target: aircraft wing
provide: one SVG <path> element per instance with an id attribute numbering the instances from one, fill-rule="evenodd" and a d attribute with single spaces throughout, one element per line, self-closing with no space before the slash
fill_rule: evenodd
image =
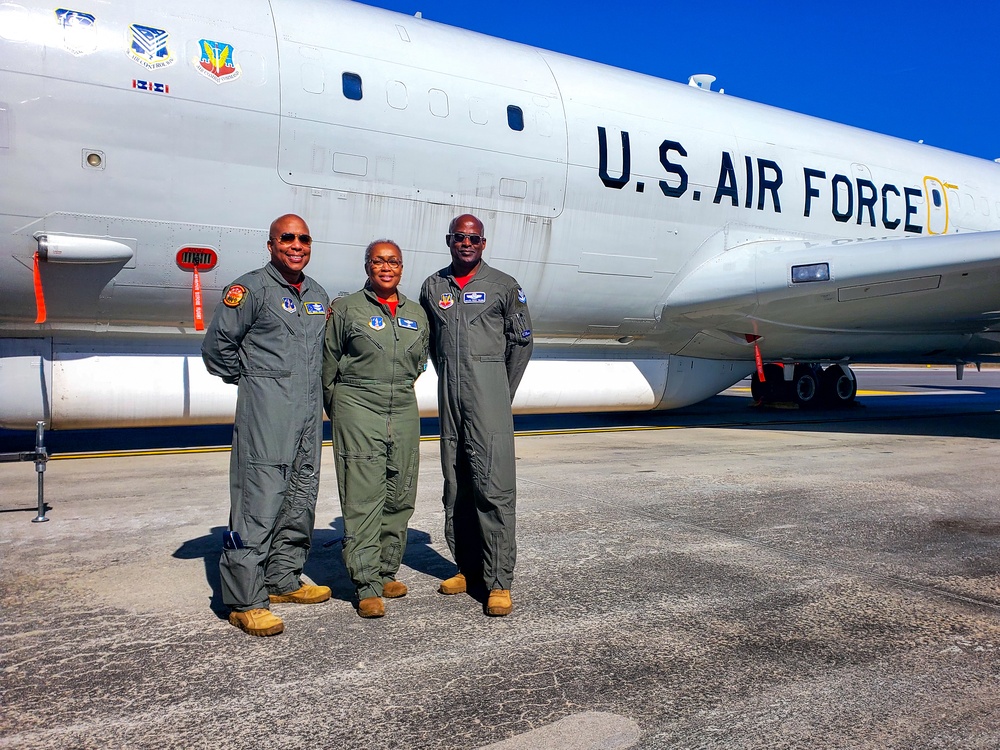
<path id="1" fill-rule="evenodd" d="M 1000 317 L 1000 231 L 896 239 L 758 242 L 737 246 L 712 258 L 682 276 L 669 292 L 662 315 L 668 320 L 745 336 L 787 335 L 793 328 L 822 340 L 822 334 L 847 334 L 856 338 L 865 334 L 975 334 L 989 331 Z"/>

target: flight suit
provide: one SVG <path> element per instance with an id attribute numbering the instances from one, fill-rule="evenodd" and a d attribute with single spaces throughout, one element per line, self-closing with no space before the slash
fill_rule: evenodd
<path id="1" fill-rule="evenodd" d="M 395 317 L 368 288 L 333 302 L 326 333 L 323 362 L 324 403 L 333 424 L 334 456 L 344 524 L 343 559 L 360 599 L 383 596 L 383 582 L 395 579 L 406 544 L 407 526 L 415 507 L 419 461 L 419 415 L 413 383 L 426 366 L 429 337 L 427 318 L 418 304 L 399 293 Z"/>
<path id="2" fill-rule="evenodd" d="M 322 432 L 321 370 L 323 341 L 329 298 L 320 283 L 305 275 L 299 291 L 287 283 L 271 264 L 242 276 L 229 286 L 208 327 L 202 347 L 203 358 L 209 372 L 238 387 L 230 470 L 231 516 L 220 564 L 223 601 L 236 611 L 270 607 L 268 595 L 297 591 L 311 542 L 318 491 Z"/>
<path id="3" fill-rule="evenodd" d="M 488 589 L 510 589 L 516 558 L 515 523 L 516 487 L 512 401 L 533 349 L 531 326 L 525 295 L 514 278 L 481 262 L 477 272 L 462 290 L 457 286 L 450 266 L 427 278 L 423 285 L 420 299 L 431 324 L 431 353 L 437 371 L 446 538 L 459 570 L 474 581 L 480 576 Z"/>

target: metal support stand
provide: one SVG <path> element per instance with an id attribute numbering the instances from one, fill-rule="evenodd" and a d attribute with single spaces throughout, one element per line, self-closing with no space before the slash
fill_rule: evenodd
<path id="1" fill-rule="evenodd" d="M 38 515 L 31 521 L 34 523 L 41 523 L 49 520 L 45 515 L 46 509 L 44 499 L 44 474 L 48 458 L 47 452 L 44 443 L 44 437 L 45 421 L 38 421 L 36 424 L 35 469 L 38 477 Z"/>
<path id="2" fill-rule="evenodd" d="M 35 450 L 17 453 L 0 453 L 0 462 L 27 461 L 33 461 L 38 478 L 38 503 L 37 516 L 32 519 L 32 523 L 41 523 L 49 520 L 45 515 L 46 509 L 44 498 L 44 474 L 49 456 L 44 445 L 44 437 L 45 421 L 37 421 L 36 426 L 36 437 Z"/>

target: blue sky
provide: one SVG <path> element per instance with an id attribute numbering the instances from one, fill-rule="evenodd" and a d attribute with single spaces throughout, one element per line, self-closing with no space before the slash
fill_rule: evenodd
<path id="1" fill-rule="evenodd" d="M 724 0 L 709 2 L 667 0 L 594 4 L 560 0 L 364 0 L 368 4 L 412 15 L 418 11 L 431 20 L 683 83 L 693 73 L 709 73 L 718 77 L 715 86 L 728 94 L 988 159 L 1000 158 L 1000 43 L 1000 1 L 970 0 L 946 2 L 884 0 L 839 2 Z"/>

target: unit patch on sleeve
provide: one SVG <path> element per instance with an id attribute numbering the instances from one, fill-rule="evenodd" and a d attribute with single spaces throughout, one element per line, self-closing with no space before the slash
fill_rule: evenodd
<path id="1" fill-rule="evenodd" d="M 229 287 L 224 296 L 223 302 L 226 306 L 235 308 L 239 306 L 243 301 L 246 295 L 246 290 L 243 286 L 234 284 Z"/>
<path id="2" fill-rule="evenodd" d="M 485 304 L 487 299 L 487 294 L 484 292 L 478 291 L 480 292 L 464 292 L 462 298 L 463 304 Z"/>
<path id="3" fill-rule="evenodd" d="M 522 289 L 518 288 L 518 299 L 520 303 L 524 304 L 528 303 L 527 302 L 526 296 Z"/>
<path id="4" fill-rule="evenodd" d="M 314 302 L 305 302 L 305 309 L 307 314 L 312 315 L 318 315 L 323 314 L 324 316 L 327 312 L 324 303 Z"/>
<path id="5" fill-rule="evenodd" d="M 417 321 L 400 317 L 396 319 L 398 326 L 404 328 L 412 330 L 418 330 L 418 325 Z"/>

